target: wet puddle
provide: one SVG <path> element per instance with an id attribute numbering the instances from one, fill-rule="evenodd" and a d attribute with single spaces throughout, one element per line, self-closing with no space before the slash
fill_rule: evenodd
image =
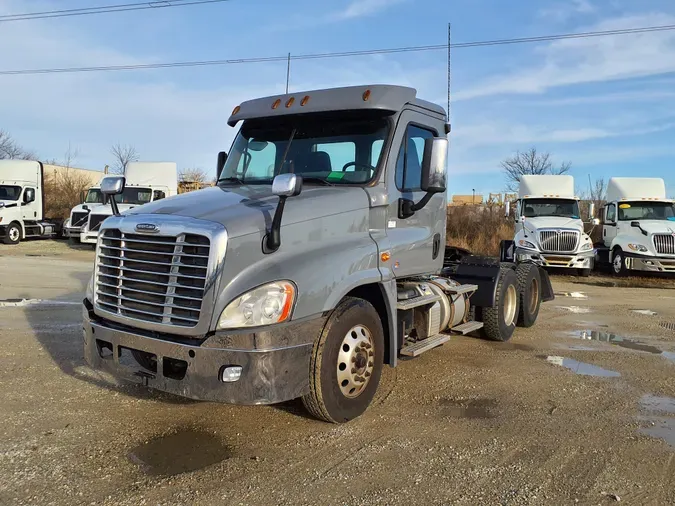
<path id="1" fill-rule="evenodd" d="M 599 377 L 620 377 L 620 373 L 614 371 L 601 368 L 601 367 L 560 356 L 545 356 L 544 358 L 550 363 L 567 368 L 576 374 L 581 375 Z"/>
<path id="2" fill-rule="evenodd" d="M 664 415 L 675 415 L 675 399 L 668 397 L 660 397 L 648 394 L 641 397 L 640 404 L 643 412 L 649 414 L 649 416 L 643 415 L 637 417 L 639 421 L 644 422 L 645 426 L 638 429 L 638 433 L 663 440 L 675 449 L 675 418 Z"/>
<path id="3" fill-rule="evenodd" d="M 633 351 L 643 352 L 661 356 L 666 359 L 675 362 L 675 352 L 664 351 L 658 347 L 644 343 L 638 340 L 626 338 L 608 332 L 594 331 L 581 331 L 579 332 L 571 332 L 566 334 L 567 336 L 587 341 L 594 341 L 606 343 L 615 346 Z M 597 351 L 597 348 L 587 347 L 570 347 L 567 349 L 574 349 L 582 351 Z"/>
<path id="4" fill-rule="evenodd" d="M 578 314 L 587 314 L 592 312 L 590 308 L 586 307 L 576 306 L 554 306 L 558 309 L 565 310 L 571 313 Z"/>
<path id="5" fill-rule="evenodd" d="M 68 301 L 58 301 L 52 300 L 34 299 L 12 298 L 7 299 L 0 299 L 0 308 L 7 307 L 22 307 L 38 305 L 80 305 L 82 302 Z"/>
<path id="6" fill-rule="evenodd" d="M 588 296 L 584 293 L 586 292 L 555 292 L 554 295 L 558 297 L 568 297 L 580 299 L 588 299 Z"/>
<path id="7" fill-rule="evenodd" d="M 631 311 L 634 313 L 643 315 L 648 316 L 655 316 L 658 314 L 654 311 L 649 309 L 632 309 Z"/>
<path id="8" fill-rule="evenodd" d="M 493 399 L 443 399 L 439 402 L 443 408 L 443 415 L 454 418 L 479 419 L 486 419 L 495 417 L 493 410 L 497 407 L 497 402 Z"/>
<path id="9" fill-rule="evenodd" d="M 152 476 L 170 476 L 202 469 L 233 457 L 232 450 L 226 446 L 214 435 L 206 432 L 187 429 L 165 436 L 158 437 L 138 446 L 129 453 L 129 459 L 140 467 L 143 472 Z"/>

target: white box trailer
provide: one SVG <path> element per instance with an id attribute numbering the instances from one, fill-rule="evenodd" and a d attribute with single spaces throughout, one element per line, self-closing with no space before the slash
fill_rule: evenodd
<path id="1" fill-rule="evenodd" d="M 125 171 L 126 185 L 123 193 L 114 197 L 121 213 L 145 204 L 178 194 L 178 179 L 177 164 L 173 162 L 130 162 Z M 106 203 L 92 209 L 88 214 L 87 221 L 80 233 L 80 242 L 96 245 L 99 231 L 103 221 L 113 214 L 111 206 Z"/>
<path id="2" fill-rule="evenodd" d="M 614 276 L 626 276 L 630 271 L 642 271 L 675 273 L 675 201 L 666 198 L 666 189 L 664 180 L 660 178 L 616 177 L 610 179 L 607 192 L 607 203 L 604 209 L 602 243 L 597 249 L 597 261 L 602 262 L 609 262 Z"/>
<path id="3" fill-rule="evenodd" d="M 517 262 L 531 262 L 541 266 L 576 270 L 581 276 L 588 276 L 594 265 L 595 256 L 593 244 L 589 235 L 585 233 L 583 220 L 580 215 L 579 204 L 579 197 L 574 194 L 574 177 L 567 175 L 526 175 L 521 177 L 519 189 L 519 197 L 515 205 L 515 258 Z"/>

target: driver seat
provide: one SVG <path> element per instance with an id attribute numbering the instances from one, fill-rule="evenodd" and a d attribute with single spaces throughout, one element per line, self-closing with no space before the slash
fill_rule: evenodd
<path id="1" fill-rule="evenodd" d="M 299 161 L 295 168 L 295 173 L 300 175 L 304 173 L 323 172 L 332 172 L 332 165 L 330 155 L 324 151 L 313 151 L 305 154 Z"/>

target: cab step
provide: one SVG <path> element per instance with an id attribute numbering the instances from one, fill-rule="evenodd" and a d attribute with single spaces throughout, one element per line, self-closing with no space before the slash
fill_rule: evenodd
<path id="1" fill-rule="evenodd" d="M 413 357 L 419 356 L 423 353 L 439 346 L 450 340 L 450 336 L 443 334 L 437 334 L 437 335 L 414 343 L 403 347 L 400 351 L 401 354 L 406 356 Z"/>
<path id="2" fill-rule="evenodd" d="M 484 322 L 470 321 L 459 325 L 451 329 L 452 332 L 459 333 L 465 335 L 469 333 L 483 328 Z"/>
<path id="3" fill-rule="evenodd" d="M 478 285 L 468 284 L 463 284 L 456 287 L 448 288 L 447 291 L 448 293 L 460 295 L 461 294 L 465 294 L 470 292 L 474 292 L 478 290 Z"/>
<path id="4" fill-rule="evenodd" d="M 407 310 L 424 305 L 434 303 L 440 300 L 442 298 L 438 295 L 434 294 L 430 294 L 411 298 L 413 299 L 401 300 L 397 301 L 397 310 Z"/>

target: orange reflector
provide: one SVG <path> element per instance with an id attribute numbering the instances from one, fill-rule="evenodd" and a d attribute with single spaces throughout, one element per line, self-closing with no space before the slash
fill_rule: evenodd
<path id="1" fill-rule="evenodd" d="M 364 101 L 368 101 L 370 97 L 371 93 L 372 92 L 368 89 L 363 93 L 363 97 L 362 97 Z"/>
<path id="2" fill-rule="evenodd" d="M 292 106 L 295 100 L 294 97 L 292 97 L 286 102 L 285 107 L 288 108 Z"/>
<path id="3" fill-rule="evenodd" d="M 300 106 L 305 106 L 308 102 L 310 98 L 309 94 L 302 99 Z"/>
<path id="4" fill-rule="evenodd" d="M 391 257 L 389 252 L 385 252 L 381 254 L 381 260 L 382 262 L 386 262 L 390 260 Z"/>
<path id="5" fill-rule="evenodd" d="M 282 322 L 286 320 L 289 316 L 294 303 L 295 291 L 294 287 L 285 283 L 284 287 L 284 291 L 286 296 L 284 305 L 280 316 L 278 322 Z"/>
<path id="6" fill-rule="evenodd" d="M 272 109 L 277 109 L 281 103 L 281 99 L 277 99 L 274 103 L 273 102 Z"/>
<path id="7" fill-rule="evenodd" d="M 233 109 L 232 114 L 233 115 L 234 115 L 238 114 L 241 108 L 240 106 L 237 106 Z"/>

